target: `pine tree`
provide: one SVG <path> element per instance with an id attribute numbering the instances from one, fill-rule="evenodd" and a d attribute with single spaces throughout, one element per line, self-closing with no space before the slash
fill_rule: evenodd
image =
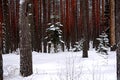
<path id="1" fill-rule="evenodd" d="M 58 45 L 65 42 L 62 41 L 62 30 L 59 28 L 63 26 L 60 22 L 55 22 L 57 23 L 49 23 L 48 26 L 50 26 L 46 29 L 47 35 L 47 37 L 46 38 L 49 44 L 53 44 L 54 46 L 54 52 L 57 53 L 58 51 Z"/>
<path id="2" fill-rule="evenodd" d="M 20 19 L 19 24 L 20 22 L 19 26 L 20 24 L 20 71 L 21 75 L 25 77 L 31 75 L 33 73 L 32 68 L 32 56 L 31 41 L 31 36 L 30 31 L 31 23 L 33 22 L 31 22 L 33 18 L 32 15 L 33 17 L 32 9 L 33 11 L 32 6 L 33 8 L 32 1 L 33 0 L 27 0 L 19 2 L 21 3 L 20 8 Z"/>
<path id="3" fill-rule="evenodd" d="M 99 41 L 98 49 L 96 50 L 102 54 L 104 54 L 108 55 L 107 50 L 108 52 L 108 46 L 109 48 L 108 44 L 109 46 L 109 41 L 108 36 L 104 31 L 100 36 L 99 34 L 99 38 L 96 39 Z"/>
<path id="4" fill-rule="evenodd" d="M 83 50 L 83 47 L 84 39 L 79 40 L 81 41 L 75 43 L 73 50 L 75 52 L 77 52 Z"/>

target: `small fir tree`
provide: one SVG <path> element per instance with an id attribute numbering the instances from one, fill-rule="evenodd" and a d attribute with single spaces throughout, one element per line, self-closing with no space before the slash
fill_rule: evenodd
<path id="1" fill-rule="evenodd" d="M 83 45 L 84 39 L 79 40 L 81 41 L 76 42 L 74 46 L 73 51 L 76 52 L 83 50 Z"/>
<path id="2" fill-rule="evenodd" d="M 64 43 L 62 39 L 62 30 L 59 28 L 63 26 L 60 22 L 55 22 L 57 23 L 48 23 L 48 27 L 49 26 L 46 30 L 47 33 L 47 37 L 45 38 L 48 42 L 49 44 L 53 44 L 54 46 L 54 52 L 57 53 L 58 51 L 58 45 L 61 45 L 59 44 Z"/>
<path id="3" fill-rule="evenodd" d="M 107 51 L 108 51 L 109 46 L 107 45 L 109 45 L 109 41 L 108 36 L 105 32 L 102 32 L 102 34 L 98 36 L 100 37 L 96 39 L 100 42 L 99 43 L 97 51 L 98 52 L 102 54 L 104 54 L 108 55 Z"/>

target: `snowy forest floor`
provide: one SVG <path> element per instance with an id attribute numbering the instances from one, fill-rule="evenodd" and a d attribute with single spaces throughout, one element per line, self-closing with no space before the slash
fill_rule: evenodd
<path id="1" fill-rule="evenodd" d="M 33 75 L 32 75 L 28 77 L 24 77 L 20 76 L 19 69 L 19 65 L 20 60 L 19 55 L 15 54 L 17 53 L 8 54 L 4 54 L 3 57 L 4 76 L 4 80 L 116 80 L 116 52 L 108 52 L 109 55 L 102 55 L 93 50 L 90 50 L 89 53 L 89 57 L 87 58 L 82 58 L 82 51 L 80 52 L 67 52 L 53 53 L 49 54 L 45 53 L 41 53 L 33 52 Z"/>

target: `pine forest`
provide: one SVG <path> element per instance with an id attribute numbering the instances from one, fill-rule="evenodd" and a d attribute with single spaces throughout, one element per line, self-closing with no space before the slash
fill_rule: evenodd
<path id="1" fill-rule="evenodd" d="M 108 56 L 110 52 L 114 52 L 116 55 L 116 73 L 116 79 L 113 80 L 120 80 L 120 44 L 119 46 L 120 40 L 120 6 L 119 8 L 120 1 L 118 0 L 0 0 L 0 80 L 8 80 L 10 79 L 5 79 L 4 72 L 4 57 L 2 56 L 12 53 L 19 52 L 20 53 L 16 54 L 20 56 L 19 71 L 21 75 L 21 76 L 26 77 L 30 75 L 34 74 L 34 68 L 33 56 L 32 58 L 33 52 L 34 52 L 52 55 L 54 53 L 59 55 L 62 51 L 62 53 L 70 52 L 74 54 L 75 53 L 82 53 L 82 58 L 89 58 L 89 52 L 91 48 L 95 50 L 96 53 L 100 53 L 102 55 Z M 71 78 L 62 79 L 58 79 L 56 78 L 55 80 L 111 80 L 109 79 L 80 79 L 75 79 L 71 72 Z M 45 79 L 48 80 L 53 80 L 55 79 Z M 26 79 L 29 80 L 34 80 L 32 79 Z M 41 80 L 45 80 L 43 79 L 41 78 Z M 19 79 L 22 80 L 24 79 Z"/>

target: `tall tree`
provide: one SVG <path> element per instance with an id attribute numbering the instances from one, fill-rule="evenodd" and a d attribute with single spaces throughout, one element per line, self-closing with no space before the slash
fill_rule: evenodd
<path id="1" fill-rule="evenodd" d="M 105 0 L 105 10 L 104 14 L 105 22 L 105 30 L 106 28 L 105 32 L 110 26 L 110 1 L 109 0 Z"/>
<path id="2" fill-rule="evenodd" d="M 104 19 L 105 15 L 104 17 L 105 7 L 105 0 L 102 0 L 102 11 L 101 9 L 102 13 L 102 17 L 101 22 L 102 20 L 101 26 L 102 26 L 101 30 L 102 32 L 105 28 L 104 22 L 105 24 L 105 17 Z"/>
<path id="3" fill-rule="evenodd" d="M 60 21 L 65 27 L 65 7 L 64 3 L 65 1 L 64 0 L 60 0 Z M 65 41 L 65 36 L 64 35 L 65 31 L 64 27 L 62 27 L 63 35 L 62 34 L 63 38 L 63 41 Z M 64 44 L 62 44 L 62 49 L 64 52 Z"/>
<path id="4" fill-rule="evenodd" d="M 34 15 L 34 23 L 33 21 L 34 25 L 34 26 L 31 27 L 31 37 L 32 47 L 33 51 L 38 51 L 37 48 L 38 50 L 37 46 L 38 40 L 37 39 L 38 33 L 37 35 L 38 22 L 38 17 L 39 19 L 38 14 L 38 6 L 39 8 L 38 3 L 39 5 L 38 0 L 33 0 L 34 10 L 33 9 L 34 13 L 33 11 Z"/>
<path id="5" fill-rule="evenodd" d="M 42 51 L 46 53 L 47 51 L 47 41 L 45 39 L 46 33 L 45 35 L 46 25 L 47 27 L 46 23 L 47 24 L 46 22 L 47 18 L 46 20 L 47 15 L 46 10 L 47 12 L 46 7 L 46 1 L 48 0 L 42 0 L 43 4 L 43 12 L 44 16 L 43 14 L 43 20 L 42 33 L 43 37 L 42 35 L 42 39 L 44 47 L 44 51 Z"/>
<path id="6" fill-rule="evenodd" d="M 87 19 L 87 6 L 85 6 L 89 4 L 85 3 L 88 1 L 86 0 L 81 0 L 83 1 L 82 4 L 83 2 L 82 6 L 83 10 L 82 8 L 83 12 L 83 19 L 82 17 L 83 21 L 83 32 L 84 30 L 83 35 L 83 40 L 84 38 L 83 47 L 83 58 L 89 57 L 88 56 L 88 32 L 87 28 L 88 30 Z"/>
<path id="7" fill-rule="evenodd" d="M 70 16 L 70 24 L 71 28 L 70 26 L 71 30 L 70 28 L 71 32 L 73 32 L 71 35 L 71 46 L 74 47 L 75 42 L 79 40 L 77 40 L 78 38 L 78 34 L 77 36 L 78 31 L 76 30 L 78 30 L 77 21 L 77 0 L 71 0 L 70 4 L 71 2 L 71 6 L 69 7 L 71 7 Z"/>
<path id="8" fill-rule="evenodd" d="M 15 31 L 15 40 L 17 40 L 13 43 L 15 43 L 15 49 L 19 48 L 18 47 L 19 41 L 19 1 L 21 0 L 15 0 L 15 16 L 14 14 L 15 18 L 14 16 L 14 22 L 16 27 L 14 28 L 16 28 Z"/>
<path id="9" fill-rule="evenodd" d="M 20 25 L 20 71 L 21 75 L 25 77 L 31 75 L 33 73 L 32 68 L 32 57 L 31 42 L 31 38 L 30 29 L 33 18 L 32 15 L 33 17 L 32 9 L 33 11 L 33 7 L 32 0 L 21 0 L 20 3 L 21 3 L 20 8 L 20 23 L 19 21 Z"/>
<path id="10" fill-rule="evenodd" d="M 99 42 L 95 39 L 99 36 L 100 32 L 100 0 L 92 0 L 92 22 L 93 30 L 92 34 L 93 40 L 93 47 L 97 47 L 98 43 Z"/>
<path id="11" fill-rule="evenodd" d="M 115 1 L 114 0 L 110 0 L 110 43 L 112 47 L 115 45 Z M 112 48 L 111 49 L 112 51 Z"/>
<path id="12" fill-rule="evenodd" d="M 116 4 L 115 2 L 116 5 L 115 8 L 116 6 L 115 10 L 116 8 L 115 14 L 115 18 L 116 24 L 115 29 L 116 27 L 116 42 L 118 47 L 117 50 L 117 80 L 120 80 L 120 1 L 119 0 L 115 0 Z"/>
<path id="13" fill-rule="evenodd" d="M 82 17 L 83 19 L 82 15 L 83 17 L 83 12 L 82 8 L 83 10 L 82 6 L 83 8 L 82 3 L 83 5 L 82 0 L 80 0 L 80 15 L 79 22 L 79 26 L 78 30 L 80 31 L 77 32 L 80 32 L 79 36 L 79 40 L 82 36 L 83 28 L 83 22 Z"/>
<path id="14" fill-rule="evenodd" d="M 3 65 L 2 52 L 2 25 L 3 21 L 2 10 L 2 0 L 0 0 L 0 80 L 3 80 Z"/>
<path id="15" fill-rule="evenodd" d="M 14 0 L 10 0 L 9 2 L 9 6 L 10 20 L 10 26 L 9 31 L 10 29 L 9 33 L 10 31 L 9 35 L 10 33 L 9 37 L 10 35 L 10 48 L 11 52 L 16 50 L 16 43 L 17 39 L 16 41 L 16 36 L 17 32 L 16 34 L 17 30 L 16 32 L 17 28 L 16 24 L 17 22 L 15 21 L 17 21 L 15 17 L 16 17 L 15 13 L 16 15 L 16 11 L 15 8 L 16 10 L 15 6 L 16 8 L 15 1 Z"/>
<path id="16" fill-rule="evenodd" d="M 38 47 L 39 51 L 43 52 L 42 51 L 42 38 L 41 40 L 42 36 L 41 32 L 42 28 L 42 0 L 39 0 L 39 22 L 38 31 L 38 35 L 39 47 L 38 45 L 39 49 Z"/>
<path id="17" fill-rule="evenodd" d="M 65 30 L 66 34 L 65 32 L 66 39 L 65 37 L 66 45 L 66 46 L 69 52 L 70 46 L 70 35 L 71 37 L 70 30 L 70 4 L 69 0 L 65 0 L 67 1 L 64 3 L 66 3 L 66 7 L 65 12 L 66 10 L 65 15 L 66 13 L 66 18 L 65 23 L 66 21 L 65 26 L 66 29 Z"/>
<path id="18" fill-rule="evenodd" d="M 93 47 L 96 47 L 96 43 L 97 45 L 96 40 L 96 33 L 97 35 L 96 30 L 96 0 L 92 0 L 92 35 L 93 43 Z"/>

